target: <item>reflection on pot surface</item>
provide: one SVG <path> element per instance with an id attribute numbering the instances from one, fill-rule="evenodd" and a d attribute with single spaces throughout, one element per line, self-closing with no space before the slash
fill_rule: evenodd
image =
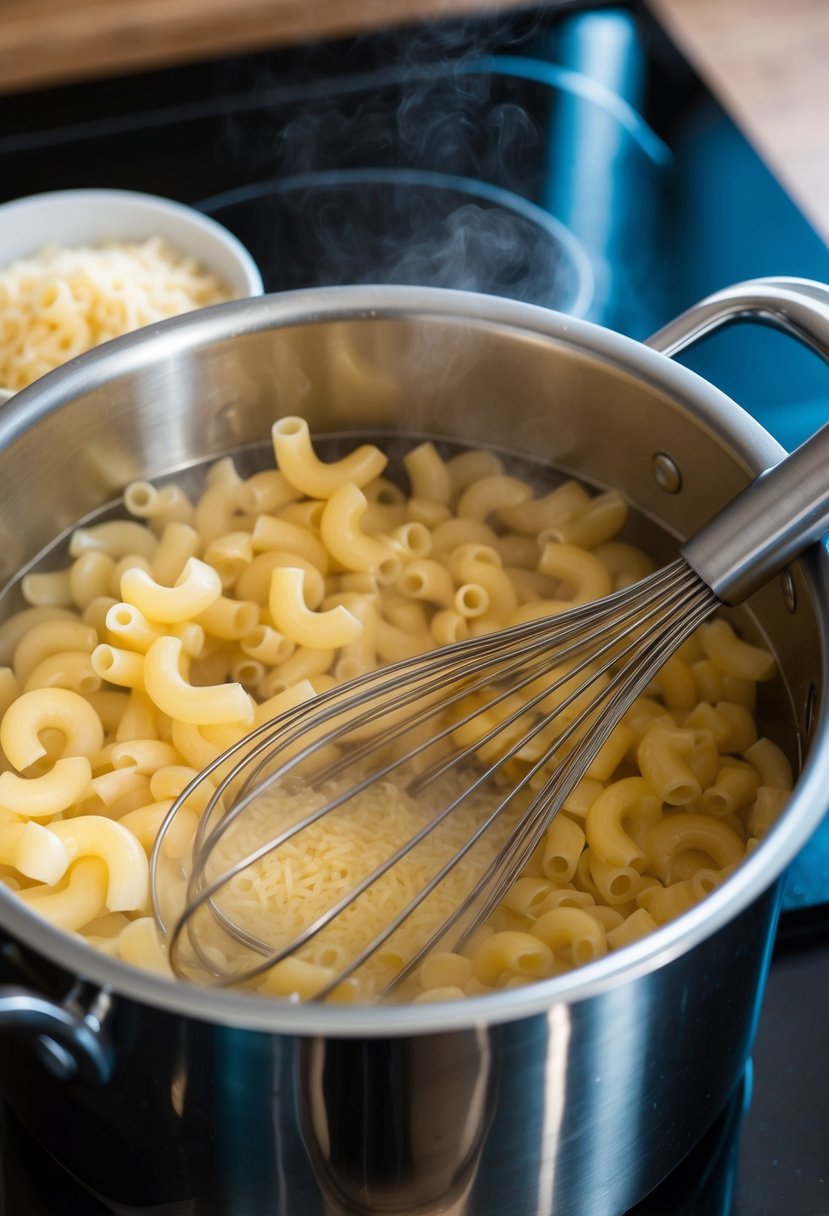
<path id="1" fill-rule="evenodd" d="M 345 1213 L 442 1212 L 463 1200 L 473 1184 L 496 1099 L 488 1094 L 497 1081 L 492 1075 L 491 1045 L 484 1030 L 471 1035 L 427 1036 L 411 1044 L 378 1040 L 369 1045 L 352 1040 L 312 1040 L 301 1047 L 299 1106 L 306 1148 L 326 1199 L 334 1211 Z"/>

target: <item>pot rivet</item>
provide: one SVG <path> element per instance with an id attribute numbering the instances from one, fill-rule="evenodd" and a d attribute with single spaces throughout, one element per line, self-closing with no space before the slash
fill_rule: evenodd
<path id="1" fill-rule="evenodd" d="M 793 578 L 788 570 L 784 570 L 781 575 L 780 579 L 784 602 L 787 609 L 790 613 L 794 613 L 797 605 L 797 598 L 795 586 Z"/>
<path id="2" fill-rule="evenodd" d="M 678 467 L 674 461 L 667 453 L 659 451 L 653 454 L 651 463 L 653 475 L 659 487 L 664 491 L 671 494 L 678 493 L 682 486 L 682 477 Z"/>

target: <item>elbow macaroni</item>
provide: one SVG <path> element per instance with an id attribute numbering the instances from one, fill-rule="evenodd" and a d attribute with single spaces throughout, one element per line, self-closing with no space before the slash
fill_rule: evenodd
<path id="1" fill-rule="evenodd" d="M 470 451 L 445 459 L 431 442 L 414 448 L 402 458 L 410 496 L 383 476 L 388 458 L 370 444 L 327 464 L 317 457 L 304 419 L 282 418 L 271 431 L 278 466 L 242 479 L 230 458 L 215 462 L 202 497 L 192 501 L 179 486 L 133 482 L 124 499 L 135 518 L 77 529 L 70 543 L 70 567 L 23 581 L 33 604 L 0 625 L 0 743 L 6 771 L 0 772 L 0 859 L 29 907 L 65 930 L 79 932 L 123 960 L 170 975 L 163 947 L 147 914 L 147 854 L 172 799 L 230 742 L 289 707 L 379 664 L 590 600 L 646 574 L 653 565 L 641 551 L 613 539 L 627 509 L 615 491 L 592 498 L 574 481 L 538 496 L 529 483 L 509 475 L 495 453 Z M 523 984 L 593 961 L 642 937 L 714 890 L 778 816 L 793 782 L 790 763 L 776 743 L 756 736 L 755 684 L 773 674 L 773 659 L 718 619 L 701 628 L 627 713 L 492 916 L 461 948 L 430 953 L 404 991 L 412 1001 L 446 1000 Z M 319 874 L 311 875 L 311 852 L 278 870 L 237 875 L 231 891 L 245 914 L 294 914 L 314 890 L 345 881 L 360 857 L 370 866 L 381 834 L 399 848 L 420 812 L 387 787 L 381 800 L 383 819 L 325 826 Z M 271 996 L 312 996 L 349 957 L 345 942 L 326 938 L 271 969 L 255 986 Z M 575 717 L 580 701 L 567 701 L 572 677 L 562 668 L 524 691 L 547 710 L 562 704 L 561 720 L 524 745 L 509 762 L 515 774 L 540 761 L 554 733 Z M 492 760 L 502 744 L 483 737 L 516 703 L 514 696 L 469 724 L 457 719 L 453 742 Z M 204 787 L 191 797 L 164 846 L 173 861 L 186 855 L 208 796 Z M 408 947 L 381 950 L 379 966 L 398 966 L 425 936 L 415 925 Z M 373 989 L 354 976 L 331 999 L 360 999 Z M 542 767 L 530 788 L 542 786 L 548 774 Z"/>

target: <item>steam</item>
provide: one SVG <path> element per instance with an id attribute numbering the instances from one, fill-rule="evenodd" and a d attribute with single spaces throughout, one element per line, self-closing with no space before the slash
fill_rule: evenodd
<path id="1" fill-rule="evenodd" d="M 269 291 L 339 283 L 405 283 L 458 288 L 509 296 L 570 311 L 583 311 L 589 270 L 575 241 L 549 215 L 531 203 L 547 165 L 543 132 L 550 102 L 544 86 L 493 74 L 484 59 L 495 51 L 530 54 L 540 35 L 542 15 L 501 16 L 457 22 L 436 21 L 388 35 L 380 42 L 359 39 L 352 59 L 364 52 L 362 72 L 330 75 L 322 92 L 316 81 L 298 91 L 291 105 L 276 104 L 262 124 L 233 123 L 235 137 L 243 143 L 249 184 L 204 202 L 202 207 L 239 235 L 259 262 Z M 375 67 L 368 48 L 383 61 Z"/>

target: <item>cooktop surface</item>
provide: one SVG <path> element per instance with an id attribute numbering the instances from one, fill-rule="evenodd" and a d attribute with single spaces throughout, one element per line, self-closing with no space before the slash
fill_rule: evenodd
<path id="1" fill-rule="evenodd" d="M 269 291 L 337 282 L 418 282 L 485 290 L 559 307 L 641 339 L 708 292 L 746 278 L 779 273 L 829 281 L 829 251 L 662 31 L 638 6 L 551 5 L 537 11 L 408 28 L 388 34 L 259 54 L 0 100 L 0 201 L 58 187 L 106 186 L 145 190 L 195 204 L 239 234 L 258 259 Z M 822 827 L 790 869 L 778 942 L 754 1053 L 740 1086 L 708 1135 L 675 1174 L 634 1210 L 637 1216 L 818 1216 L 829 1211 L 829 1090 L 815 1081 L 829 1074 L 829 826 Z M 793 447 L 829 417 L 829 372 L 815 357 L 775 332 L 740 326 L 712 338 L 683 360 L 754 413 L 785 446 Z M 80 1189 L 6 1110 L 0 1136 L 0 1210 L 12 1216 L 102 1216 L 116 1210 Z"/>

